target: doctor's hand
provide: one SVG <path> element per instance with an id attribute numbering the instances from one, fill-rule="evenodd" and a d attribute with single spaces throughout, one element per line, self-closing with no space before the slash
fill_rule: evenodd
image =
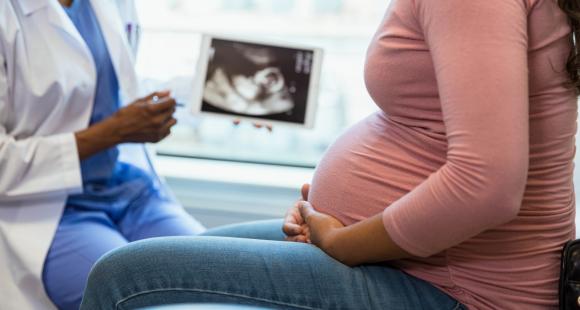
<path id="1" fill-rule="evenodd" d="M 308 193 L 310 188 L 310 184 L 303 184 L 301 191 L 302 195 L 302 199 L 298 200 L 294 206 L 287 211 L 282 229 L 286 236 L 286 240 L 296 242 L 310 243 L 310 232 L 308 226 L 302 217 L 300 213 L 299 207 L 301 203 L 308 200 Z"/>
<path id="2" fill-rule="evenodd" d="M 172 128 L 177 122 L 173 115 L 176 108 L 176 103 L 175 99 L 171 97 L 169 92 L 155 92 L 146 97 L 139 99 L 127 106 L 122 108 L 113 115 L 99 123 L 95 124 L 84 130 L 75 133 L 75 136 L 80 159 L 83 160 L 95 154 L 119 144 L 137 142 L 135 143 L 158 142 L 162 140 L 170 134 Z"/>
<path id="3" fill-rule="evenodd" d="M 144 98 L 137 100 L 131 104 L 121 109 L 113 116 L 108 120 L 115 132 L 116 138 L 122 143 L 155 143 L 161 141 L 171 133 L 171 129 L 178 121 L 173 117 L 176 107 L 176 103 L 175 99 L 171 97 L 169 92 L 155 92 Z"/>

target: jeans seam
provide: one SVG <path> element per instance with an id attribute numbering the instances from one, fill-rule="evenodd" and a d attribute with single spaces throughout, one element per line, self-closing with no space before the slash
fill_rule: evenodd
<path id="1" fill-rule="evenodd" d="M 366 293 L 367 301 L 369 309 L 372 307 L 372 300 L 370 294 L 370 289 L 368 284 L 366 275 L 364 272 L 360 272 L 363 279 L 363 281 Z M 361 269 L 365 267 L 363 266 L 362 266 Z M 359 271 L 361 270 L 356 270 Z"/>
<path id="2" fill-rule="evenodd" d="M 458 310 L 462 308 L 463 306 L 464 305 L 460 302 L 457 302 L 457 303 L 453 309 L 451 310 Z"/>
<path id="3" fill-rule="evenodd" d="M 115 309 L 118 310 L 120 305 L 125 302 L 133 298 L 141 295 L 145 295 L 150 293 L 170 291 L 196 292 L 213 294 L 230 296 L 253 300 L 284 306 L 288 306 L 300 309 L 311 310 L 317 310 L 322 308 L 313 308 L 308 306 L 304 306 L 288 303 L 276 301 L 268 299 L 255 297 L 239 294 L 217 291 L 197 289 L 175 288 L 170 289 L 162 289 L 148 290 L 133 294 L 126 297 L 118 301 L 115 305 Z"/>

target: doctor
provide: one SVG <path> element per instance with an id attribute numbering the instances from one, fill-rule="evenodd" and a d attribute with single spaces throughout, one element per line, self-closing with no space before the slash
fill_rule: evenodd
<path id="1" fill-rule="evenodd" d="M 137 33 L 133 3 L 128 0 L 0 0 L 0 310 L 55 309 L 78 309 L 89 270 L 95 261 L 106 252 L 132 241 L 157 236 L 198 234 L 203 228 L 182 209 L 158 180 L 147 160 L 143 147 L 137 144 L 120 146 L 125 143 L 158 142 L 167 136 L 176 121 L 173 116 L 176 101 L 166 92 L 159 92 L 139 99 L 132 52 Z M 132 155 L 123 153 L 132 148 Z M 131 158 L 129 164 L 122 158 Z"/>

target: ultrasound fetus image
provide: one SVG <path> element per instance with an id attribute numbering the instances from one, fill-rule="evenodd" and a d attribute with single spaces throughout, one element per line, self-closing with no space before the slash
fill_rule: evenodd
<path id="1" fill-rule="evenodd" d="M 212 38 L 209 53 L 207 68 L 207 73 L 203 90 L 201 111 L 279 121 L 302 124 L 305 122 L 308 104 L 314 54 L 313 50 L 298 49 L 232 41 Z"/>

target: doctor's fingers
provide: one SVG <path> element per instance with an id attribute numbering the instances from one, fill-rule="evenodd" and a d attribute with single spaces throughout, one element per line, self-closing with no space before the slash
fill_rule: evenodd
<path id="1" fill-rule="evenodd" d="M 175 109 L 171 109 L 173 110 L 169 110 L 157 115 L 150 115 L 149 118 L 149 127 L 154 128 L 163 128 L 170 120 L 174 119 L 173 115 L 175 111 Z"/>
<path id="2" fill-rule="evenodd" d="M 130 139 L 136 142 L 147 142 L 154 143 L 158 142 L 162 140 L 171 134 L 171 128 L 177 123 L 177 119 L 171 118 L 164 124 L 158 127 L 150 127 L 139 132 L 134 133 Z"/>
<path id="3" fill-rule="evenodd" d="M 171 92 L 169 90 L 165 90 L 163 91 L 157 91 L 150 94 L 140 99 L 141 100 L 145 102 L 154 101 L 156 97 L 158 99 L 159 99 L 170 96 Z"/>
<path id="4" fill-rule="evenodd" d="M 177 120 L 174 117 L 170 116 L 167 118 L 163 118 L 159 117 L 154 121 L 150 123 L 151 124 L 142 131 L 145 133 L 153 133 L 151 134 L 161 133 L 163 134 L 170 130 L 173 126 L 177 124 Z"/>
<path id="5" fill-rule="evenodd" d="M 164 133 L 170 133 L 172 127 L 176 125 L 178 120 L 172 117 L 162 126 L 160 131 Z"/>
<path id="6" fill-rule="evenodd" d="M 130 139 L 130 142 L 139 143 L 156 143 L 161 141 L 167 137 L 171 132 L 170 131 L 163 133 L 159 132 L 151 133 L 143 133 L 132 135 Z"/>
<path id="7" fill-rule="evenodd" d="M 145 106 L 148 112 L 152 114 L 158 114 L 163 113 L 170 110 L 174 110 L 176 106 L 176 101 L 174 98 L 170 97 L 165 97 L 160 99 L 156 102 L 149 101 L 147 105 Z"/>
<path id="8" fill-rule="evenodd" d="M 177 124 L 177 120 L 175 118 L 171 118 L 158 132 L 156 137 L 158 140 L 154 142 L 158 142 L 164 139 L 171 134 L 171 128 L 175 125 Z"/>

